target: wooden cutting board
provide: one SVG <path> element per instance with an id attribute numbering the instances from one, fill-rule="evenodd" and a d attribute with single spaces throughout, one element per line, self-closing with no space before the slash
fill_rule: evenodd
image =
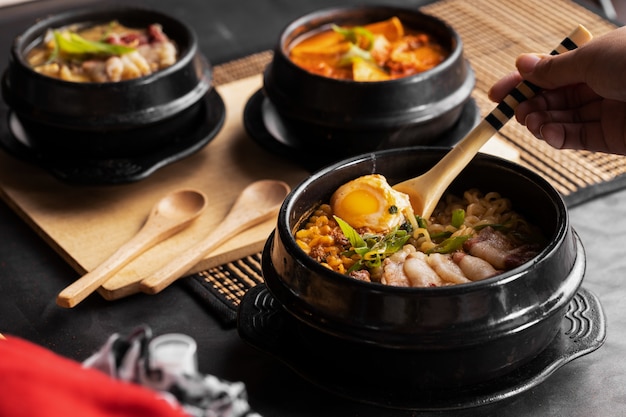
<path id="1" fill-rule="evenodd" d="M 216 87 L 226 105 L 226 119 L 222 129 L 215 139 L 198 153 L 159 170 L 148 178 L 136 183 L 112 186 L 75 186 L 62 183 L 40 168 L 21 162 L 0 151 L 0 190 L 2 198 L 53 248 L 81 275 L 92 270 L 135 234 L 142 226 L 152 205 L 163 195 L 175 189 L 193 187 L 205 192 L 209 198 L 208 209 L 192 226 L 164 242 L 157 245 L 130 263 L 98 290 L 105 299 L 113 300 L 138 292 L 138 281 L 176 257 L 177 253 L 201 239 L 220 222 L 232 205 L 239 192 L 248 184 L 258 179 L 281 179 L 293 187 L 308 176 L 308 172 L 286 160 L 268 153 L 247 137 L 242 121 L 243 110 L 248 99 L 263 83 L 260 75 Z M 274 218 L 232 238 L 193 268 L 190 273 L 208 269 L 259 252 L 275 224 Z M 514 161 L 518 155 L 514 148 L 494 137 L 482 150 Z M 67 285 L 77 277 L 68 275 Z"/>
<path id="2" fill-rule="evenodd" d="M 230 208 L 238 194 L 247 184 L 259 179 L 280 179 L 293 186 L 309 175 L 305 170 L 263 150 L 248 137 L 242 123 L 242 113 L 247 100 L 261 85 L 261 76 L 256 76 L 217 87 L 227 109 L 224 126 L 216 138 L 198 153 L 159 170 L 148 178 L 136 183 L 112 186 L 75 186 L 62 183 L 43 170 L 10 157 L 5 152 L 0 152 L 0 182 L 3 199 L 23 218 L 80 274 L 92 270 L 139 230 L 152 206 L 161 196 L 174 189 L 192 187 L 204 191 L 209 198 L 207 210 L 191 227 L 150 250 L 136 259 L 100 288 L 99 293 L 110 301 L 139 291 L 137 283 L 149 273 L 174 258 L 178 252 L 199 240 L 218 224 Z M 235 260 L 259 251 L 276 223 L 273 219 L 236 236 L 224 244 L 189 272 L 195 272 Z M 77 277 L 68 276 L 68 284 Z"/>

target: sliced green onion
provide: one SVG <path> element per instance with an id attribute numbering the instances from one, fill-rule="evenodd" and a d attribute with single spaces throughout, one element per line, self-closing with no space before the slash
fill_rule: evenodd
<path id="1" fill-rule="evenodd" d="M 354 228 L 353 228 L 346 222 L 342 219 L 334 215 L 334 218 L 338 224 L 343 233 L 349 241 L 352 246 L 355 250 L 362 247 L 367 246 L 363 239 Z"/>
<path id="2" fill-rule="evenodd" d="M 332 25 L 332 29 L 343 36 L 347 40 L 350 42 L 350 47 L 346 53 L 341 58 L 339 62 L 339 66 L 348 66 L 358 60 L 363 60 L 369 62 L 375 63 L 370 51 L 373 47 L 375 38 L 373 33 L 367 29 L 361 26 L 352 27 L 352 28 L 341 27 L 337 25 Z M 359 38 L 363 38 L 367 41 L 367 46 L 363 48 L 360 45 Z"/>
<path id="3" fill-rule="evenodd" d="M 359 235 L 357 231 L 341 218 L 334 216 L 343 233 L 349 241 L 352 247 L 350 251 L 344 253 L 345 255 L 357 254 L 360 259 L 347 271 L 350 272 L 365 267 L 369 269 L 380 267 L 384 259 L 401 250 L 411 236 L 406 230 L 396 227 L 384 236 L 377 235 L 373 234 Z"/>
<path id="4" fill-rule="evenodd" d="M 427 220 L 422 217 L 418 215 L 415 215 L 417 223 L 420 228 L 427 228 Z"/>
<path id="5" fill-rule="evenodd" d="M 490 227 L 494 229 L 494 230 L 507 231 L 509 230 L 509 227 L 505 224 L 483 224 L 474 226 L 475 231 L 479 231 L 487 227 Z"/>
<path id="6" fill-rule="evenodd" d="M 121 55 L 135 51 L 135 48 L 130 47 L 123 45 L 116 45 L 104 42 L 90 41 L 73 32 L 67 32 L 65 35 L 58 31 L 53 31 L 55 41 L 56 45 L 61 52 L 73 55 L 93 54 L 114 55 Z"/>
<path id="7" fill-rule="evenodd" d="M 340 59 L 338 64 L 341 66 L 348 66 L 357 60 L 362 60 L 370 62 L 374 62 L 370 52 L 366 51 L 354 44 L 351 44 L 349 49 Z"/>
<path id="8" fill-rule="evenodd" d="M 348 41 L 355 45 L 359 45 L 359 37 L 362 37 L 366 39 L 368 44 L 367 49 L 368 51 L 372 49 L 374 42 L 374 36 L 372 32 L 365 28 L 361 26 L 352 27 L 352 28 L 341 27 L 337 25 L 332 25 L 332 29 L 336 32 L 342 35 Z"/>
<path id="9" fill-rule="evenodd" d="M 462 209 L 454 209 L 452 213 L 451 225 L 456 228 L 460 228 L 463 224 L 465 219 L 465 211 Z"/>
<path id="10" fill-rule="evenodd" d="M 431 240 L 435 241 L 439 241 L 443 239 L 449 238 L 452 234 L 452 232 L 448 231 L 443 231 L 439 233 L 434 233 L 430 235 Z"/>
<path id="11" fill-rule="evenodd" d="M 427 254 L 433 253 L 437 253 L 446 254 L 451 253 L 461 248 L 463 244 L 470 236 L 468 235 L 458 236 L 449 238 L 445 240 L 441 243 L 428 251 Z"/>

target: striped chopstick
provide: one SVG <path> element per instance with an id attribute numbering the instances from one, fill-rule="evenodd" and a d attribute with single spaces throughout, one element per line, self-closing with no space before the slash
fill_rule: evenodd
<path id="1" fill-rule="evenodd" d="M 494 110 L 484 118 L 495 130 L 500 130 L 507 121 L 513 117 L 516 107 L 522 102 L 532 97 L 543 89 L 525 80 L 517 85 L 497 106 Z M 578 48 L 593 38 L 591 34 L 584 26 L 580 25 L 554 49 L 549 55 L 557 55 Z"/>
<path id="2" fill-rule="evenodd" d="M 409 195 L 415 213 L 425 218 L 429 218 L 446 189 L 461 171 L 479 151 L 482 146 L 496 133 L 500 130 L 507 121 L 513 117 L 516 107 L 522 102 L 535 95 L 540 89 L 526 81 L 522 81 L 484 118 L 436 164 L 425 173 L 417 177 L 404 181 L 393 186 L 394 189 Z M 589 41 L 592 37 L 589 31 L 580 25 L 555 48 L 552 54 L 559 54 L 576 48 Z"/>

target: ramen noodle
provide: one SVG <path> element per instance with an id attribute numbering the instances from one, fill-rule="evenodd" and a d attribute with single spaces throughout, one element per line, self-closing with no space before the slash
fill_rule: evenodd
<path id="1" fill-rule="evenodd" d="M 545 246 L 545 240 L 539 230 L 513 209 L 510 200 L 495 192 L 483 193 L 476 189 L 466 190 L 461 197 L 449 193 L 443 197 L 429 220 L 412 215 L 412 209 L 402 209 L 402 204 L 396 205 L 394 199 L 375 201 L 370 193 L 387 194 L 389 190 L 371 188 L 372 179 L 380 175 L 362 177 L 342 187 L 348 197 L 337 197 L 339 190 L 333 196 L 330 203 L 325 203 L 316 208 L 295 233 L 296 242 L 303 251 L 329 269 L 361 280 L 405 287 L 433 287 L 467 283 L 492 277 L 521 265 L 537 255 Z M 376 221 L 371 225 L 357 222 L 363 215 L 351 216 L 357 220 L 353 226 L 335 213 L 345 211 L 344 205 L 351 205 L 358 211 L 365 207 L 382 207 L 381 213 L 398 215 L 401 221 L 386 220 L 387 228 Z"/>
<path id="2" fill-rule="evenodd" d="M 173 65 L 177 59 L 177 47 L 164 32 L 159 24 L 152 24 L 145 28 L 129 28 L 115 21 L 109 23 L 87 27 L 76 25 L 48 30 L 42 43 L 36 46 L 26 54 L 26 60 L 35 71 L 47 76 L 74 82 L 117 82 L 146 76 Z"/>
<path id="3" fill-rule="evenodd" d="M 289 51 L 290 60 L 310 72 L 327 77 L 360 81 L 382 81 L 414 75 L 430 69 L 441 63 L 450 54 L 430 34 L 406 28 L 398 17 L 394 17 L 390 19 L 361 26 L 341 27 L 334 25 L 332 29 L 316 33 L 295 43 Z"/>

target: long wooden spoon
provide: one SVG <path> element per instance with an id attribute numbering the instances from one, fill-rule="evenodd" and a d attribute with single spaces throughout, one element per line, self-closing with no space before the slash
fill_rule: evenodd
<path id="1" fill-rule="evenodd" d="M 488 115 L 433 167 L 425 173 L 419 176 L 399 183 L 392 187 L 396 190 L 408 194 L 415 214 L 425 218 L 430 217 L 441 197 L 451 183 L 472 159 L 480 149 L 513 115 L 518 104 L 530 98 L 540 91 L 540 88 L 526 81 L 522 81 L 504 99 L 500 104 Z M 556 55 L 576 48 L 591 40 L 592 36 L 587 29 L 580 25 L 550 53 Z"/>
<path id="2" fill-rule="evenodd" d="M 165 196 L 154 205 L 144 225 L 137 234 L 123 245 L 106 260 L 93 270 L 83 276 L 60 292 L 57 297 L 56 301 L 59 306 L 69 308 L 73 307 L 83 300 L 124 266 L 151 247 L 189 226 L 204 210 L 207 204 L 207 198 L 202 192 L 190 189 L 176 191 Z"/>
<path id="3" fill-rule="evenodd" d="M 156 271 L 150 276 L 140 282 L 141 291 L 151 294 L 156 294 L 164 289 L 187 272 L 213 250 L 231 238 L 235 237 L 237 233 L 262 222 L 277 214 L 284 199 L 290 191 L 290 187 L 282 181 L 270 180 L 261 180 L 248 185 L 237 198 L 232 208 L 222 222 L 207 236 L 171 262 Z"/>

